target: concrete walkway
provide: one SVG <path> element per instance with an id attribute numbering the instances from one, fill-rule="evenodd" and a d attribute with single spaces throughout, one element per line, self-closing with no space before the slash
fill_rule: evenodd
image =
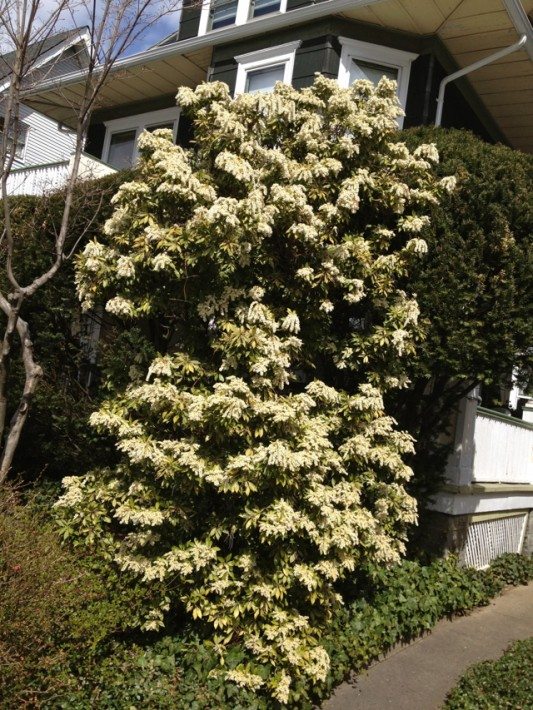
<path id="1" fill-rule="evenodd" d="M 441 708 L 447 694 L 455 685 L 466 669 L 479 661 L 498 658 L 511 642 L 533 636 L 533 584 L 509 589 L 488 606 L 474 611 L 468 616 L 439 622 L 432 632 L 408 645 L 396 647 L 382 660 L 371 666 L 367 673 L 356 678 L 354 684 L 344 683 L 338 687 L 332 697 L 322 705 L 323 710 L 385 710 L 389 708 L 396 710 L 437 710 Z"/>

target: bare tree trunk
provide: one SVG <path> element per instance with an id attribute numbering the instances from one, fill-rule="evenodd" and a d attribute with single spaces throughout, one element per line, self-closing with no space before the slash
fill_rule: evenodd
<path id="1" fill-rule="evenodd" d="M 7 317 L 7 323 L 2 343 L 0 354 L 0 441 L 2 441 L 3 437 L 7 412 L 7 386 L 13 339 L 15 334 L 18 316 L 18 308 L 15 308 L 8 302 L 9 309 L 8 313 L 4 313 Z"/>
<path id="2" fill-rule="evenodd" d="M 22 430 L 26 420 L 33 397 L 43 373 L 42 369 L 39 364 L 34 361 L 33 344 L 30 338 L 28 323 L 19 317 L 16 325 L 21 345 L 21 354 L 25 372 L 25 382 L 23 392 L 18 406 L 11 420 L 8 435 L 3 448 L 0 464 L 0 485 L 4 482 L 8 475 L 12 465 L 14 455 L 19 442 Z"/>

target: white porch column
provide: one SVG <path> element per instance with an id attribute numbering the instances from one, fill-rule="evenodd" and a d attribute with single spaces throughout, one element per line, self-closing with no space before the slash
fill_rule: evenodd
<path id="1" fill-rule="evenodd" d="M 473 479 L 473 474 L 475 450 L 474 437 L 477 408 L 481 400 L 479 394 L 479 387 L 476 387 L 460 402 L 455 434 L 454 447 L 453 452 L 449 458 L 446 470 L 446 476 L 448 483 L 459 486 L 470 485 Z"/>

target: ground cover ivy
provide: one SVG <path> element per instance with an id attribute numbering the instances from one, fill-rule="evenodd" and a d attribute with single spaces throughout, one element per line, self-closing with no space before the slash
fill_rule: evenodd
<path id="1" fill-rule="evenodd" d="M 272 94 L 230 97 L 226 85 L 214 83 L 179 91 L 178 102 L 195 124 L 195 143 L 190 151 L 172 144 L 170 131 L 145 132 L 139 140 L 140 162 L 136 178 L 121 186 L 102 241 L 91 241 L 77 262 L 77 284 L 85 308 L 101 302 L 110 314 L 134 325 L 157 321 L 159 353 L 147 368 L 129 368 L 130 383 L 92 416 L 92 425 L 115 440 L 122 461 L 115 467 L 65 479 L 66 492 L 58 503 L 75 534 L 106 551 L 115 564 L 147 585 L 161 582 L 166 590 L 145 620 L 144 629 L 160 630 L 166 619 L 186 614 L 211 640 L 224 682 L 269 695 L 281 704 L 295 700 L 298 682 L 320 684 L 328 677 L 331 659 L 321 639 L 323 627 L 342 606 L 341 581 L 357 579 L 365 565 L 393 566 L 403 555 L 408 528 L 416 522 L 416 504 L 404 488 L 412 473 L 403 458 L 412 448 L 412 438 L 399 430 L 382 403 L 386 391 L 406 385 L 405 363 L 419 335 L 416 297 L 398 284 L 427 246 L 419 234 L 428 221 L 427 210 L 442 190 L 453 190 L 454 178 L 435 179 L 432 167 L 439 157 L 433 145 L 422 145 L 411 152 L 395 139 L 399 110 L 394 84 L 384 78 L 375 89 L 370 82 L 357 82 L 349 90 L 319 76 L 312 87 L 299 91 L 280 83 Z M 241 662 L 229 665 L 238 644 L 247 651 Z"/>
<path id="2" fill-rule="evenodd" d="M 486 661 L 475 665 L 466 672 L 457 685 L 450 693 L 444 706 L 445 710 L 491 710 L 496 707 L 500 710 L 525 710 L 533 706 L 531 691 L 533 684 L 533 638 L 515 642 L 501 658 L 495 661 Z"/>

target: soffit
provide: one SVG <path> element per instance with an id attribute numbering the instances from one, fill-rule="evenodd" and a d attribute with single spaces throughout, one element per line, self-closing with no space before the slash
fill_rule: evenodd
<path id="1" fill-rule="evenodd" d="M 519 36 L 501 0 L 386 0 L 369 6 L 343 12 L 342 17 L 417 34 L 438 35 L 458 66 L 462 68 L 516 42 Z M 533 153 L 533 63 L 525 49 L 523 49 L 468 75 L 468 80 L 505 137 L 513 147 Z M 522 0 L 522 6 L 529 16 L 533 11 L 533 0 Z"/>
<path id="2" fill-rule="evenodd" d="M 176 92 L 178 86 L 187 86 L 194 87 L 205 79 L 211 60 L 212 48 L 207 47 L 198 51 L 181 55 L 176 54 L 144 64 L 122 69 L 113 73 L 100 92 L 95 110 L 101 107 L 109 109 L 131 103 L 146 102 L 148 111 L 150 101 Z M 83 90 L 83 81 L 56 87 L 27 97 L 24 101 L 37 110 L 66 125 L 71 125 Z"/>

